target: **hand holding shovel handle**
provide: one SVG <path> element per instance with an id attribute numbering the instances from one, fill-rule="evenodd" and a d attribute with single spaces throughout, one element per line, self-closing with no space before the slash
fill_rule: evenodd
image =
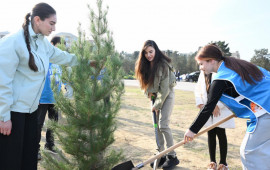
<path id="1" fill-rule="evenodd" d="M 145 165 L 146 165 L 161 157 L 171 151 L 180 146 L 184 144 L 184 140 L 182 140 L 182 141 L 161 152 L 157 155 L 154 156 L 142 163 L 138 165 L 134 168 L 132 168 L 132 170 L 136 170 L 139 169 Z M 210 126 L 196 134 L 194 137 L 195 138 L 207 132 L 223 123 L 234 117 L 237 117 L 233 114 L 229 116 Z"/>
<path id="2" fill-rule="evenodd" d="M 158 149 L 158 151 L 160 151 L 160 147 L 158 135 L 158 129 L 157 116 L 158 112 L 157 114 L 156 111 L 154 111 L 152 112 L 153 116 L 153 124 L 155 131 L 155 136 L 156 142 Z M 152 97 L 151 95 L 152 106 L 153 106 L 155 101 L 156 96 L 155 93 Z"/>
<path id="3" fill-rule="evenodd" d="M 155 136 L 157 147 L 158 152 L 160 152 L 160 146 L 158 134 L 158 127 L 159 129 L 157 121 L 157 114 L 159 114 L 155 112 L 157 111 L 153 111 L 153 123 L 155 131 Z M 160 160 L 160 158 L 156 159 L 155 158 L 153 166 L 153 170 L 156 170 L 158 167 Z M 155 101 L 156 95 L 157 94 L 153 94 L 151 97 L 152 105 L 153 106 Z"/>
<path id="4" fill-rule="evenodd" d="M 152 162 L 178 147 L 184 144 L 184 140 L 180 142 L 163 151 L 147 160 L 146 161 L 139 164 L 135 167 L 134 166 L 132 162 L 133 161 L 128 161 L 120 164 L 111 169 L 114 170 L 137 170 Z M 237 117 L 233 114 L 229 116 L 210 126 L 200 132 L 193 137 L 195 138 L 207 132 L 223 123 L 229 120 L 234 117 Z"/>

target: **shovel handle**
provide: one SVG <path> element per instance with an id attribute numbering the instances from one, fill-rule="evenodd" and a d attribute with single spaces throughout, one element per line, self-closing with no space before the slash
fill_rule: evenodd
<path id="1" fill-rule="evenodd" d="M 142 163 L 136 166 L 137 167 L 132 169 L 139 169 L 145 165 L 146 165 L 161 157 L 167 153 L 184 144 L 185 143 L 183 139 L 182 141 L 172 146 L 165 150 L 154 156 Z M 194 138 L 195 138 L 207 132 L 221 124 L 229 120 L 234 117 L 237 117 L 233 114 L 229 116 L 227 116 L 227 117 L 212 125 L 203 130 L 195 135 Z"/>
<path id="2" fill-rule="evenodd" d="M 153 124 L 155 132 L 155 136 L 156 142 L 158 148 L 158 152 L 160 150 L 160 146 L 158 134 L 158 127 L 157 120 L 157 116 L 158 112 L 157 114 L 155 111 L 152 112 L 153 116 Z M 154 105 L 155 100 L 155 96 L 151 96 L 152 105 Z"/>

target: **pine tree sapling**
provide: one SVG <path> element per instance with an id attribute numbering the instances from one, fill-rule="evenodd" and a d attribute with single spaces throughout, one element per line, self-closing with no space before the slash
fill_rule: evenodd
<path id="1" fill-rule="evenodd" d="M 115 117 L 120 108 L 121 97 L 124 92 L 124 85 L 122 81 L 123 75 L 122 64 L 118 54 L 115 50 L 112 34 L 108 29 L 107 18 L 107 13 L 108 9 L 102 10 L 102 0 L 97 0 L 97 13 L 89 5 L 91 26 L 90 26 L 92 41 L 88 40 L 80 25 L 78 30 L 79 36 L 78 40 L 68 49 L 78 57 L 79 64 L 70 71 L 66 68 L 63 68 L 63 74 L 62 81 L 70 84 L 73 89 L 73 100 L 66 98 L 62 92 L 55 96 L 56 100 L 56 105 L 61 111 L 64 118 L 64 123 L 51 123 L 56 135 L 59 140 L 59 144 L 63 151 L 59 153 L 58 159 L 52 158 L 50 154 L 45 153 L 45 161 L 43 165 L 46 169 L 82 169 L 101 170 L 110 169 L 122 158 L 121 153 L 116 151 L 109 147 L 114 141 L 114 132 L 116 129 Z M 90 67 L 88 63 L 93 60 L 96 61 L 95 67 Z"/>

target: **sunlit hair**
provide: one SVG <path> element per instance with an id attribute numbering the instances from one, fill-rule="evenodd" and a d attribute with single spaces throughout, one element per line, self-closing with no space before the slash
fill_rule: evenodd
<path id="1" fill-rule="evenodd" d="M 215 60 L 219 62 L 219 61 L 223 60 L 225 64 L 225 66 L 239 74 L 244 84 L 246 80 L 249 84 L 255 84 L 259 81 L 261 81 L 264 75 L 263 74 L 259 68 L 255 65 L 251 63 L 244 60 L 239 59 L 232 57 L 224 57 L 223 53 L 219 47 L 214 44 L 209 44 L 200 49 L 196 56 L 195 55 L 195 60 L 207 60 L 205 61 L 211 60 Z"/>
<path id="2" fill-rule="evenodd" d="M 158 74 L 157 71 L 159 67 L 162 67 L 164 69 L 168 66 L 164 63 L 165 61 L 169 63 L 171 62 L 171 59 L 168 57 L 162 52 L 161 52 L 156 43 L 152 40 L 147 40 L 144 44 L 142 50 L 141 50 L 135 65 L 135 76 L 136 78 L 139 82 L 141 86 L 141 89 L 145 90 L 154 83 L 154 79 L 156 74 Z M 149 47 L 153 47 L 155 50 L 155 56 L 152 62 L 152 68 L 150 64 L 151 62 L 146 59 L 145 54 L 145 50 Z"/>

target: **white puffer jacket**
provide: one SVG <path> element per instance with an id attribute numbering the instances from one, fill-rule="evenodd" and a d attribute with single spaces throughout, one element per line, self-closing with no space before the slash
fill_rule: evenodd
<path id="1" fill-rule="evenodd" d="M 195 87 L 194 94 L 195 94 L 196 106 L 200 106 L 198 105 L 203 104 L 205 105 L 207 101 L 207 94 L 205 80 L 204 72 L 202 70 L 199 76 L 198 81 Z M 219 101 L 217 104 L 220 110 L 220 116 L 217 117 L 211 116 L 204 126 L 205 127 L 207 127 L 215 123 L 232 114 L 232 112 L 223 104 Z M 229 120 L 218 126 L 218 127 L 223 128 L 235 128 L 235 125 L 234 118 L 233 118 Z M 214 72 L 212 75 L 212 79 L 215 74 Z"/>

